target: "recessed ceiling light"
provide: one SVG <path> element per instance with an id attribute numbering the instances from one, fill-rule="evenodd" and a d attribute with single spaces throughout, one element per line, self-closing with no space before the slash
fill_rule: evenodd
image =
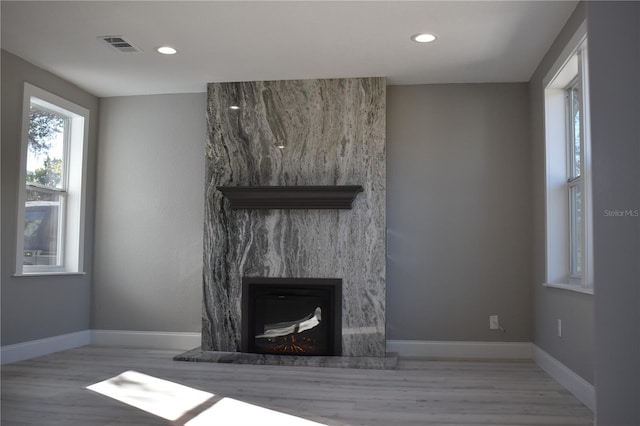
<path id="1" fill-rule="evenodd" d="M 177 51 L 175 48 L 168 46 L 161 46 L 156 49 L 158 53 L 160 53 L 166 55 L 172 55 L 177 53 Z"/>
<path id="2" fill-rule="evenodd" d="M 239 110 L 240 108 L 239 106 L 235 105 L 231 105 L 230 108 L 232 110 Z"/>
<path id="3" fill-rule="evenodd" d="M 411 37 L 412 40 L 419 43 L 427 43 L 435 41 L 437 37 L 435 35 L 428 33 L 420 33 L 422 34 L 417 34 Z"/>

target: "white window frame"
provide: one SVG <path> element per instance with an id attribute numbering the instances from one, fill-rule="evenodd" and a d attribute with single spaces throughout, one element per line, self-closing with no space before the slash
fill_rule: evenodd
<path id="1" fill-rule="evenodd" d="M 588 68 L 586 23 L 583 22 L 543 80 L 545 107 L 546 182 L 546 275 L 545 286 L 566 289 L 589 294 L 594 294 L 593 276 L 591 166 L 588 85 Z M 576 179 L 573 175 L 573 162 L 570 138 L 572 134 L 567 97 L 567 90 L 577 78 L 576 82 L 581 98 L 580 122 L 581 150 L 581 170 L 580 177 Z M 581 244 L 579 250 L 572 237 L 571 220 L 574 211 L 570 197 L 571 188 L 578 188 L 581 192 L 582 213 L 580 217 Z M 573 274 L 576 253 L 581 253 L 581 274 Z"/>
<path id="2" fill-rule="evenodd" d="M 86 188 L 86 165 L 89 128 L 89 110 L 63 98 L 25 82 L 23 100 L 20 170 L 18 194 L 16 254 L 16 275 L 43 275 L 84 273 L 84 232 Z M 58 254 L 61 261 L 61 265 L 24 265 L 24 218 L 27 195 L 26 170 L 27 163 L 30 114 L 31 103 L 67 118 L 65 157 L 64 162 L 65 184 L 62 192 L 65 206 L 60 213 L 63 221 Z"/>

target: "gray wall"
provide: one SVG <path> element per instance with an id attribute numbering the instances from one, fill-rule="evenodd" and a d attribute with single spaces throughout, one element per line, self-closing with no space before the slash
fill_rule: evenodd
<path id="1" fill-rule="evenodd" d="M 531 341 L 530 238 L 530 171 L 528 129 L 528 96 L 526 84 L 479 84 L 475 85 L 395 86 L 387 87 L 387 185 L 392 189 L 387 192 L 387 339 L 428 340 Z M 200 331 L 205 119 L 205 94 L 110 98 L 101 100 L 101 119 L 96 254 L 92 329 Z M 488 315 L 499 314 L 507 334 L 488 330 Z M 178 250 L 170 257 L 158 250 L 170 240 Z M 180 197 L 190 209 L 183 212 L 171 197 Z M 143 220 L 131 221 L 141 209 L 146 209 Z M 163 180 L 157 173 L 169 172 L 173 178 Z M 181 153 L 174 155 L 178 145 Z"/>
<path id="2" fill-rule="evenodd" d="M 604 210 L 639 210 L 640 204 L 640 2 L 586 2 L 588 24 L 593 167 L 594 229 L 595 333 L 597 345 L 595 352 L 596 412 L 597 424 L 609 426 L 640 425 L 640 216 L 606 217 Z"/>
<path id="3" fill-rule="evenodd" d="M 199 93 L 167 95 L 106 98 L 100 100 L 100 139 L 97 180 L 95 263 L 91 329 L 200 332 L 202 278 L 204 155 L 206 95 Z"/>
<path id="4" fill-rule="evenodd" d="M 528 94 L 526 84 L 394 86 L 388 87 L 387 122 L 387 283 L 388 339 L 462 341 L 531 341 L 531 289 L 530 284 L 531 258 L 530 241 L 531 237 L 530 156 Z M 506 333 L 488 330 L 489 318 L 493 314 L 499 315 Z"/>
<path id="5" fill-rule="evenodd" d="M 533 214 L 533 273 L 534 333 L 533 340 L 535 344 L 592 384 L 594 383 L 594 335 L 593 331 L 594 311 L 594 296 L 561 289 L 551 288 L 541 286 L 545 281 L 545 220 L 546 212 L 545 187 L 546 183 L 545 170 L 545 135 L 544 112 L 544 91 L 543 80 L 571 37 L 585 18 L 584 4 L 580 4 L 569 19 L 533 75 L 530 84 L 532 138 Z M 557 319 L 562 319 L 563 338 L 557 337 Z"/>
<path id="6" fill-rule="evenodd" d="M 2 248 L 1 285 L 1 310 L 2 328 L 1 345 L 8 345 L 85 330 L 89 329 L 90 293 L 91 289 L 95 174 L 98 106 L 98 99 L 75 86 L 3 50 L 1 62 L 2 119 L 1 217 Z M 19 174 L 23 91 L 25 81 L 89 109 L 90 113 L 89 126 L 88 159 L 84 265 L 85 275 L 44 276 L 14 277 L 15 268 L 17 217 L 17 194 Z"/>

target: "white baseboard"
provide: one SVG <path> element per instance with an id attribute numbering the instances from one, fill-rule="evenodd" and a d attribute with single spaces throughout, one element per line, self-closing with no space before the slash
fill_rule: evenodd
<path id="1" fill-rule="evenodd" d="M 201 333 L 173 332 L 135 331 L 111 330 L 91 330 L 91 343 L 97 345 L 118 346 L 142 347 L 146 348 L 163 349 L 189 350 L 201 346 Z"/>
<path id="2" fill-rule="evenodd" d="M 91 341 L 91 334 L 89 330 L 86 330 L 78 332 L 72 333 L 5 346 L 0 348 L 0 364 L 7 364 L 25 360 L 61 351 L 88 345 Z"/>
<path id="3" fill-rule="evenodd" d="M 532 359 L 532 354 L 531 342 L 467 342 L 445 341 L 423 341 L 401 340 L 387 340 L 387 352 L 397 352 L 400 356 L 411 357 L 440 358 L 461 359 Z"/>
<path id="4" fill-rule="evenodd" d="M 587 407 L 595 412 L 595 387 L 589 383 L 562 363 L 535 345 L 533 345 L 533 360 L 548 374 L 556 381 L 564 387 Z"/>

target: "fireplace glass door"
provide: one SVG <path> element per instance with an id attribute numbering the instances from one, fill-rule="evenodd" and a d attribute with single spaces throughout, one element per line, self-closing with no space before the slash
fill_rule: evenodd
<path id="1" fill-rule="evenodd" d="M 298 280 L 266 279 L 253 279 L 243 281 L 243 312 L 243 337 L 243 350 L 254 353 L 286 355 L 335 355 L 340 352 L 341 330 L 341 293 L 339 284 L 341 280 L 318 280 L 302 279 Z"/>

